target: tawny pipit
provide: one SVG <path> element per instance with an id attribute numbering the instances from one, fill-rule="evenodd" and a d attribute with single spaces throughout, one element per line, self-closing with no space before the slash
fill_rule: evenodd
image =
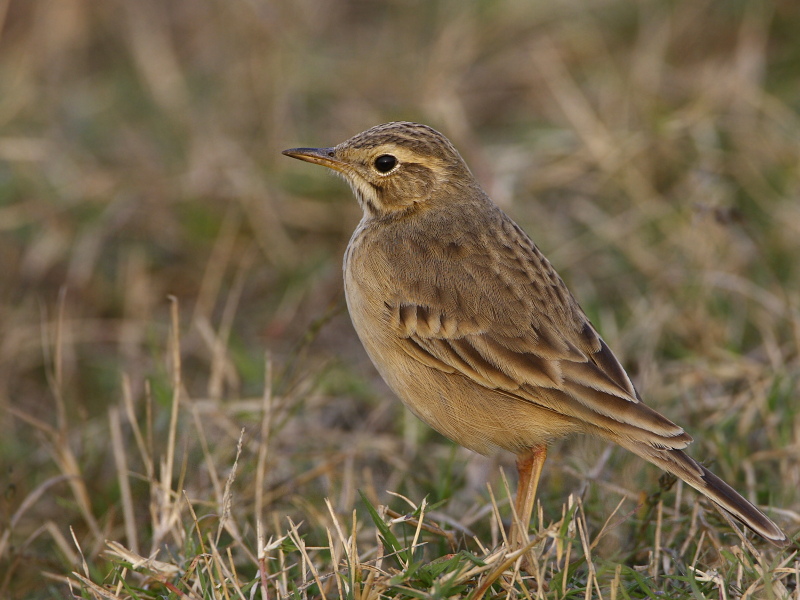
<path id="1" fill-rule="evenodd" d="M 614 442 L 680 478 L 710 498 L 758 534 L 777 545 L 787 545 L 787 537 L 771 520 L 723 481 L 682 451 L 692 440 L 684 430 L 643 403 L 625 371 L 599 335 L 554 269 L 526 234 L 484 192 L 453 145 L 438 132 L 422 124 L 395 122 L 374 127 L 332 148 L 292 148 L 283 154 L 334 169 L 349 183 L 364 212 L 344 256 L 345 293 L 352 322 L 364 346 L 382 377 L 413 413 L 436 430 L 465 447 L 484 454 L 498 448 L 515 452 L 520 476 L 515 507 L 522 530 L 512 526 L 512 541 L 519 545 L 525 538 L 548 442 L 573 433 L 593 434 Z"/>

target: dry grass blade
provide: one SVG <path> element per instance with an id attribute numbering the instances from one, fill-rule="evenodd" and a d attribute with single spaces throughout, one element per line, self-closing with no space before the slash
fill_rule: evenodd
<path id="1" fill-rule="evenodd" d="M 152 556 L 148 557 L 144 557 L 140 555 L 134 550 L 128 548 L 117 542 L 109 541 L 106 552 L 110 555 L 123 561 L 130 563 L 132 569 L 138 570 L 143 569 L 156 575 L 167 577 L 173 577 L 181 571 L 175 564 L 157 560 Z"/>
<path id="2" fill-rule="evenodd" d="M 109 411 L 109 416 L 112 450 L 118 475 L 127 542 L 133 552 L 138 552 L 139 547 L 134 505 L 128 477 L 128 466 L 126 450 L 123 443 L 119 411 L 117 407 L 112 407 Z"/>

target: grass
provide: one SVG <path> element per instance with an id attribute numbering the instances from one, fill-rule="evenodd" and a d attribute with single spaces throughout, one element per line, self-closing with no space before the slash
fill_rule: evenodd
<path id="1" fill-rule="evenodd" d="M 527 230 L 558 269 L 648 401 L 695 436 L 692 454 L 765 509 L 795 538 L 800 524 L 800 359 L 800 201 L 800 54 L 796 40 L 800 14 L 791 2 L 498 2 L 324 3 L 296 0 L 104 3 L 67 0 L 56 2 L 0 2 L 0 396 L 0 595 L 4 598 L 545 598 L 800 598 L 797 554 L 739 537 L 709 503 L 632 456 L 591 439 L 570 439 L 551 448 L 524 570 L 503 545 L 514 487 L 512 457 L 475 457 L 417 423 L 382 384 L 352 332 L 343 302 L 339 260 L 360 212 L 341 181 L 279 155 L 284 147 L 334 144 L 378 122 L 406 118 L 428 123 L 450 136 L 492 197 Z"/>

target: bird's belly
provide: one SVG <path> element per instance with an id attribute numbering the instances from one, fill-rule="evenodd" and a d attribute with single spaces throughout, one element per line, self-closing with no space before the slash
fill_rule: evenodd
<path id="1" fill-rule="evenodd" d="M 387 384 L 416 416 L 443 435 L 463 446 L 482 454 L 489 454 L 500 448 L 516 453 L 523 449 L 545 443 L 575 431 L 575 425 L 567 418 L 540 407 L 533 403 L 499 390 L 487 388 L 458 373 L 446 373 L 415 360 L 391 342 L 386 346 L 372 345 L 365 342 L 365 348 Z"/>

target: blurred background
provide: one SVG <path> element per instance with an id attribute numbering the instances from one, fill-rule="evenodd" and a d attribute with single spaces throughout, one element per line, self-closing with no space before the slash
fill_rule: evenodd
<path id="1" fill-rule="evenodd" d="M 408 418 L 369 364 L 344 310 L 340 258 L 361 213 L 347 186 L 326 172 L 280 155 L 285 147 L 334 145 L 375 124 L 392 120 L 423 121 L 449 136 L 490 195 L 527 231 L 554 264 L 650 402 L 697 437 L 694 453 L 754 500 L 800 512 L 798 391 L 800 327 L 800 9 L 795 1 L 571 0 L 440 0 L 320 2 L 316 0 L 5 0 L 0 3 L 0 596 L 23 597 L 41 585 L 40 572 L 64 574 L 77 567 L 70 526 L 89 558 L 98 557 L 105 538 L 136 544 L 121 523 L 117 452 L 136 443 L 123 415 L 144 419 L 155 463 L 166 442 L 176 362 L 170 351 L 171 310 L 178 308 L 183 405 L 177 447 L 187 466 L 183 486 L 200 499 L 212 478 L 202 465 L 204 455 L 231 463 L 241 427 L 245 427 L 244 474 L 263 439 L 257 423 L 264 390 L 277 400 L 267 461 L 265 520 L 296 513 L 313 525 L 325 496 L 347 515 L 360 487 L 387 503 L 386 488 L 450 501 L 440 511 L 477 528 L 487 480 L 498 483 L 496 461 L 510 469 L 509 457 L 478 460 Z M 614 450 L 611 461 L 599 442 L 575 439 L 552 452 L 541 494 L 556 505 L 576 488 L 598 497 L 600 525 L 619 500 L 587 484 L 587 471 L 621 486 L 655 486 L 656 472 Z M 151 500 L 145 467 L 131 457 L 131 498 L 145 538 Z M 243 474 L 238 498 L 249 510 L 255 483 Z"/>

